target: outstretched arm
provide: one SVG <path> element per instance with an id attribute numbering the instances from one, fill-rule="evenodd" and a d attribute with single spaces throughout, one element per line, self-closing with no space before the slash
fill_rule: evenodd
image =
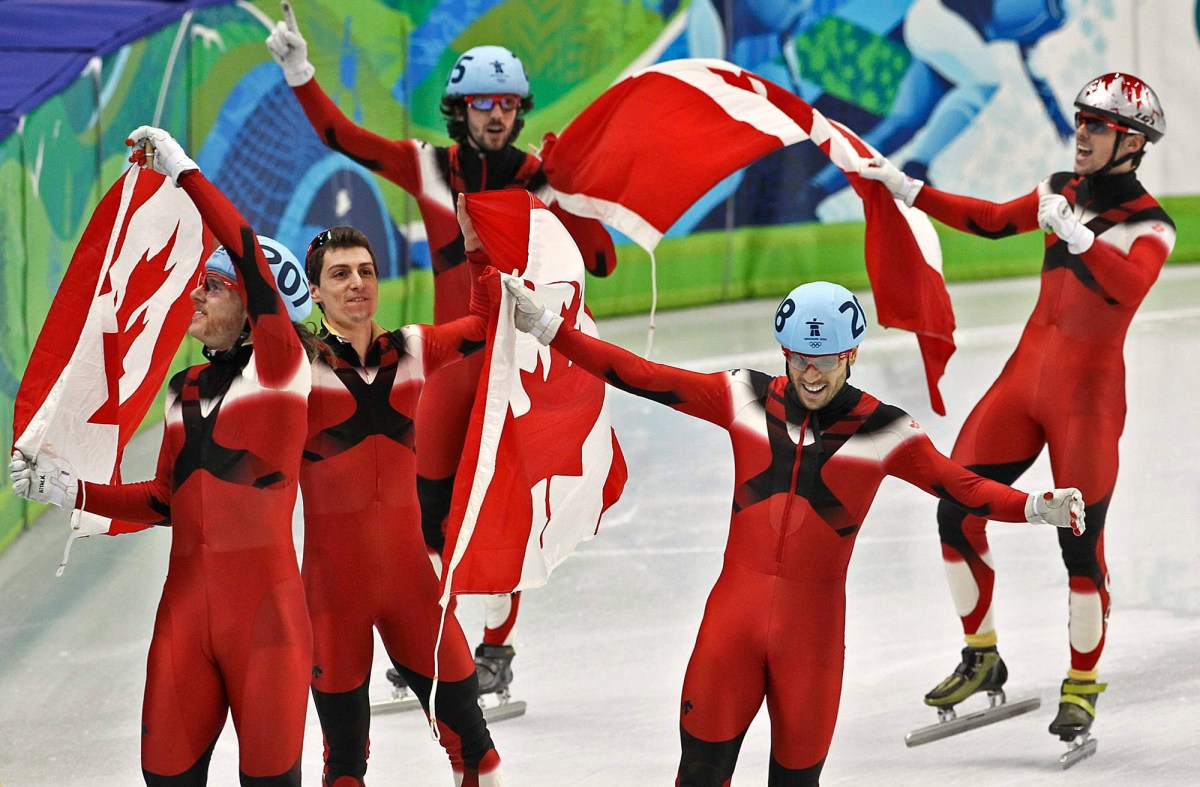
<path id="1" fill-rule="evenodd" d="M 646 360 L 624 349 L 587 335 L 565 323 L 562 317 L 544 308 L 531 290 L 515 277 L 505 276 L 504 285 L 515 301 L 515 321 L 517 329 L 535 336 L 541 344 L 548 345 L 585 370 L 617 388 L 657 402 L 724 427 L 729 424 L 733 416 L 730 393 L 730 375 L 725 372 L 704 374 Z"/>

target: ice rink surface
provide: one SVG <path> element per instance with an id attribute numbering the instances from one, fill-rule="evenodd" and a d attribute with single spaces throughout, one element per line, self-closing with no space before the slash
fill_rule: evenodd
<path id="1" fill-rule="evenodd" d="M 1051 528 L 995 523 L 988 530 L 997 570 L 996 611 L 1001 651 L 1010 669 L 1009 698 L 1040 697 L 1040 711 L 911 750 L 904 745 L 904 733 L 937 720 L 920 698 L 956 665 L 962 637 L 943 573 L 932 498 L 893 478 L 885 481 L 859 537 L 849 574 L 845 684 L 837 728 L 822 779 L 823 785 L 1192 785 L 1200 783 L 1200 671 L 1195 667 L 1200 644 L 1200 422 L 1194 410 L 1200 379 L 1200 265 L 1167 268 L 1133 322 L 1126 346 L 1129 415 L 1121 446 L 1123 462 L 1105 533 L 1114 600 L 1100 678 L 1110 686 L 1098 701 L 1098 755 L 1065 772 L 1057 764 L 1065 745 L 1047 732 L 1067 665 L 1067 578 Z M 555 572 L 548 586 L 525 594 L 516 642 L 514 696 L 529 703 L 527 715 L 491 725 L 510 785 L 612 787 L 673 784 L 678 755 L 677 709 L 682 678 L 709 589 L 718 574 L 728 524 L 732 463 L 726 434 L 716 427 L 616 391 L 612 416 L 631 471 L 623 499 L 605 516 L 600 533 Z M 0 557 L 0 785 L 7 787 L 92 787 L 141 784 L 138 748 L 145 656 L 167 563 L 169 530 L 79 542 L 64 577 L 55 577 L 67 528 L 65 515 L 51 511 Z M 1001 370 L 1035 301 L 1036 279 L 951 286 L 959 345 L 941 385 L 949 416 L 931 413 L 914 336 L 871 326 L 851 382 L 912 413 L 947 454 L 967 412 Z M 659 314 L 652 358 L 700 370 L 749 367 L 780 373 L 784 365 L 770 331 L 774 302 L 755 301 Z M 369 785 L 452 785 L 448 764 L 419 712 L 374 719 Z M 769 754 L 769 724 L 764 710 L 747 734 L 733 783 L 765 784 Z M 600 321 L 601 336 L 636 351 L 645 349 L 645 316 Z M 236 785 L 237 744 L 229 724 L 212 758 L 210 785 Z M 157 429 L 139 437 L 125 464 L 130 481 L 150 476 L 158 443 Z M 304 755 L 304 784 L 319 785 L 322 747 L 316 716 L 310 709 Z M 483 630 L 480 604 L 468 598 L 459 613 L 472 645 Z M 1044 456 L 1016 485 L 1030 491 L 1052 486 Z M 372 694 L 386 697 L 385 655 L 377 648 Z M 978 696 L 961 713 L 986 703 Z"/>

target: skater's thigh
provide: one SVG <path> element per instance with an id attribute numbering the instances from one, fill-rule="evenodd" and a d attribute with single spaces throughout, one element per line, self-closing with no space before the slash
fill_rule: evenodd
<path id="1" fill-rule="evenodd" d="M 280 581 L 265 591 L 251 619 L 242 627 L 230 626 L 230 638 L 222 643 L 221 667 L 224 674 L 233 719 L 238 735 L 241 771 L 250 776 L 270 776 L 284 773 L 294 766 L 301 753 L 312 664 L 312 635 L 299 576 Z"/>
<path id="2" fill-rule="evenodd" d="M 225 723 L 228 705 L 220 671 L 206 655 L 200 634 L 201 617 L 187 618 L 187 604 L 174 605 L 165 597 L 160 606 L 147 661 L 147 673 L 142 715 L 142 767 L 152 774 L 169 775 L 182 773 L 192 767 L 206 752 L 219 735 Z"/>
<path id="3" fill-rule="evenodd" d="M 414 583 L 427 584 L 433 588 L 433 598 L 427 589 L 412 588 L 389 596 L 376 622 L 382 643 L 392 661 L 401 664 L 426 677 L 432 677 L 434 673 L 434 652 L 438 642 L 439 627 L 441 627 L 441 645 L 438 654 L 437 672 L 442 680 L 454 682 L 462 680 L 475 673 L 474 661 L 466 639 L 456 616 L 451 612 L 446 614 L 442 623 L 442 610 L 436 599 L 437 582 L 432 572 L 428 570 L 428 560 L 422 553 L 418 558 L 425 563 L 425 571 L 408 571 Z"/>
<path id="4" fill-rule="evenodd" d="M 788 769 L 808 768 L 824 759 L 832 738 L 841 696 L 844 662 L 844 589 L 839 585 L 796 582 L 780 579 L 774 602 L 777 625 L 772 628 L 767 659 L 767 708 L 771 720 L 772 754 L 778 763 Z"/>
<path id="5" fill-rule="evenodd" d="M 765 658 L 766 634 L 770 617 L 770 605 L 763 601 L 769 598 L 730 578 L 728 567 L 711 592 L 685 676 L 681 704 L 680 724 L 689 734 L 703 741 L 727 741 L 741 734 L 749 725 L 761 706 L 766 689 Z M 746 603 L 747 594 L 758 596 L 754 603 Z M 759 576 L 748 580 L 754 583 L 760 582 Z"/>
<path id="6" fill-rule="evenodd" d="M 1032 414 L 1027 392 L 1019 383 L 1018 377 L 1007 368 L 972 410 L 960 431 L 951 455 L 952 460 L 964 466 L 1009 464 L 1028 461 L 1037 456 L 1045 444 L 1045 436 L 1042 425 Z"/>
<path id="7" fill-rule="evenodd" d="M 358 687 L 366 679 L 371 667 L 374 644 L 373 624 L 374 612 L 370 608 L 371 601 L 379 596 L 370 583 L 356 581 L 362 574 L 338 566 L 332 556 L 320 551 L 306 552 L 304 571 L 305 596 L 313 633 L 312 680 L 314 688 L 325 693 L 342 693 Z"/>
<path id="8" fill-rule="evenodd" d="M 1078 413 L 1064 413 L 1063 417 L 1054 421 L 1049 436 L 1049 452 L 1054 481 L 1057 486 L 1079 487 L 1086 504 L 1093 504 L 1109 497 L 1114 489 L 1119 465 L 1118 449 L 1119 439 L 1123 430 L 1125 413 L 1123 406 L 1105 412 L 1089 411 Z"/>

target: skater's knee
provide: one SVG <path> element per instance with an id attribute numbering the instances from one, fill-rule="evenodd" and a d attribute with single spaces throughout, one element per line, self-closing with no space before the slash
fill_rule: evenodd
<path id="1" fill-rule="evenodd" d="M 689 733 L 681 726 L 680 730 L 682 753 L 677 778 L 677 787 L 721 787 L 731 780 L 738 755 L 745 734 L 745 730 L 734 738 L 724 741 L 712 742 L 699 739 Z"/>
<path id="2" fill-rule="evenodd" d="M 784 767 L 772 756 L 769 768 L 768 783 L 769 787 L 818 787 L 821 771 L 825 762 L 824 758 L 815 764 L 804 768 L 794 769 Z"/>

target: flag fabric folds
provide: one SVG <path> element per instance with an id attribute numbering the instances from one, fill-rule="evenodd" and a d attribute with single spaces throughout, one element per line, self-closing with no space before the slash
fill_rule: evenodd
<path id="1" fill-rule="evenodd" d="M 790 91 L 737 66 L 719 60 L 687 59 L 663 62 L 637 72 L 612 86 L 585 110 L 559 136 L 547 135 L 542 150 L 545 171 L 559 203 L 572 213 L 601 219 L 651 252 L 672 224 L 695 202 L 729 174 L 782 147 L 807 141 L 818 146 L 845 174 L 863 202 L 866 219 L 865 258 L 880 324 L 916 332 L 924 363 L 933 410 L 946 413 L 937 385 L 954 348 L 954 318 L 942 274 L 940 245 L 928 216 L 895 200 L 882 184 L 861 178 L 858 173 L 875 151 L 845 126 L 829 120 Z"/>
<path id="2" fill-rule="evenodd" d="M 94 211 L 53 300 L 20 385 L 14 408 L 14 447 L 43 466 L 59 467 L 83 479 L 106 483 L 119 483 L 122 452 L 156 397 L 190 320 L 192 308 L 187 295 L 196 282 L 208 243 L 200 216 L 188 196 L 160 174 L 131 167 L 107 192 Z M 73 536 L 126 532 L 144 527 L 76 511 Z"/>
<path id="3" fill-rule="evenodd" d="M 624 459 L 609 422 L 607 385 L 514 327 L 512 298 L 497 278 L 487 283 L 501 307 L 491 317 L 483 371 L 459 468 L 447 528 L 447 545 L 443 561 L 443 608 L 456 593 L 499 593 L 541 586 L 578 543 L 597 534 L 601 514 L 618 499 L 628 475 Z M 498 270 L 512 270 L 534 288 L 542 302 L 580 330 L 596 336 L 596 325 L 584 305 L 584 268 L 580 252 L 562 224 L 539 199 L 519 189 L 469 195 L 467 208 L 483 246 Z"/>

